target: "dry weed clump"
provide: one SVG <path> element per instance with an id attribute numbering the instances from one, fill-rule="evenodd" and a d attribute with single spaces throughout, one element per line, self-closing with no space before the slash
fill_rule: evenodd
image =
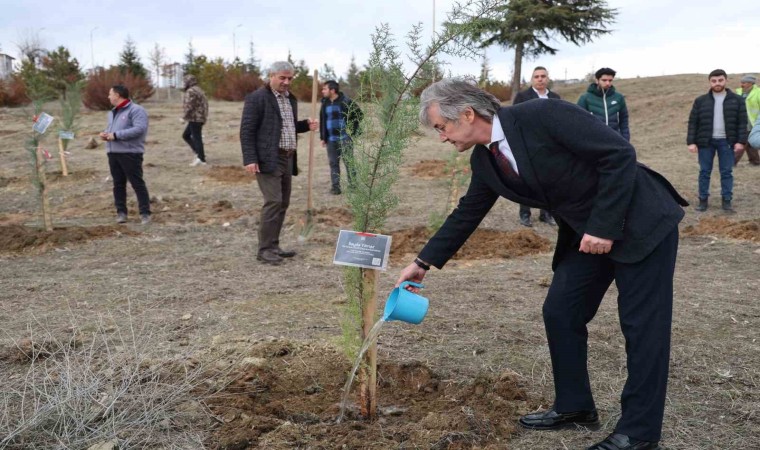
<path id="1" fill-rule="evenodd" d="M 130 323 L 123 327 L 102 324 L 92 333 L 74 333 L 68 338 L 58 337 L 48 330 L 32 333 L 30 328 L 30 337 L 15 342 L 16 351 L 25 356 L 29 366 L 24 376 L 4 377 L 0 382 L 0 448 L 50 448 L 85 449 L 106 443 L 114 448 L 202 448 L 204 440 L 204 424 L 211 424 L 203 400 L 208 393 L 208 373 L 197 360 L 185 357 L 156 359 L 157 342 L 165 341 L 164 333 L 146 329 L 137 329 Z"/>

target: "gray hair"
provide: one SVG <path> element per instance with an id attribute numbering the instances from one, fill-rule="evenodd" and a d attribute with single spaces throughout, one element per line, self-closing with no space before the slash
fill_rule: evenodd
<path id="1" fill-rule="evenodd" d="M 470 107 L 479 116 L 491 123 L 501 104 L 495 96 L 477 87 L 474 82 L 462 79 L 443 79 L 427 87 L 420 96 L 420 107 L 419 120 L 425 126 L 432 126 L 428 113 L 429 108 L 434 104 L 438 104 L 440 117 L 456 123 L 466 108 Z"/>
<path id="2" fill-rule="evenodd" d="M 288 72 L 295 73 L 295 67 L 290 62 L 286 61 L 277 61 L 272 64 L 269 68 L 268 73 L 269 77 L 276 73 L 288 71 Z"/>

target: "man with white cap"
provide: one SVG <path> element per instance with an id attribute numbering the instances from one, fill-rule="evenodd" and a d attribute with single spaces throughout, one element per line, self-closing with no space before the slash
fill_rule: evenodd
<path id="1" fill-rule="evenodd" d="M 745 100 L 748 119 L 748 131 L 751 131 L 760 113 L 760 88 L 755 87 L 757 79 L 752 75 L 746 75 L 739 80 L 741 87 L 736 90 L 737 95 L 742 96 Z M 760 157 L 757 147 L 750 145 L 745 146 L 750 165 L 755 166 L 760 166 Z M 745 150 L 737 150 L 735 153 L 735 161 L 734 165 L 736 166 L 743 156 Z"/>

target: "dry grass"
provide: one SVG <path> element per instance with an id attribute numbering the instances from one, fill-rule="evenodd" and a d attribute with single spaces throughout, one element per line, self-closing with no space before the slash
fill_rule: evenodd
<path id="1" fill-rule="evenodd" d="M 197 360 L 184 354 L 169 358 L 157 358 L 156 346 L 170 338 L 171 333 L 151 326 L 141 326 L 128 316 L 125 323 L 115 325 L 113 320 L 99 322 L 92 331 L 72 330 L 67 336 L 50 331 L 38 322 L 28 327 L 28 337 L 16 341 L 6 349 L 5 358 L 10 364 L 28 366 L 24 375 L 2 380 L 0 407 L 0 448 L 49 448 L 76 449 L 111 443 L 118 448 L 202 448 L 206 437 L 198 416 L 204 414 L 203 400 L 210 392 L 207 383 L 210 371 Z"/>

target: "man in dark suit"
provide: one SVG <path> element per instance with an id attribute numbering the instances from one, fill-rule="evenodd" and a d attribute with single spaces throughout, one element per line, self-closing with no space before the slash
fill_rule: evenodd
<path id="1" fill-rule="evenodd" d="M 295 252 L 282 249 L 279 244 L 279 237 L 290 200 L 292 181 L 296 168 L 296 134 L 317 129 L 318 121 L 310 119 L 297 121 L 297 99 L 288 91 L 296 69 L 287 60 L 273 63 L 269 71 L 269 81 L 265 86 L 246 96 L 241 120 L 240 137 L 245 171 L 256 175 L 256 179 L 264 198 L 258 234 L 259 244 L 257 259 L 265 264 L 278 265 L 286 258 L 295 256 Z"/>
<path id="2" fill-rule="evenodd" d="M 533 99 L 560 99 L 561 97 L 548 89 L 549 78 L 547 69 L 542 66 L 537 66 L 533 71 L 531 79 L 531 87 L 518 93 L 513 100 L 513 106 Z M 529 206 L 520 204 L 519 217 L 520 222 L 523 226 L 532 227 L 531 216 L 531 210 Z M 548 210 L 541 209 L 538 220 L 552 226 L 556 225 Z"/>
<path id="3" fill-rule="evenodd" d="M 431 265 L 440 269 L 466 241 L 500 196 L 533 207 L 548 209 L 560 225 L 553 263 L 554 277 L 542 309 L 554 374 L 555 402 L 551 410 L 522 416 L 519 423 L 530 430 L 599 425 L 587 369 L 587 323 L 592 320 L 612 280 L 617 284 L 619 316 L 626 343 L 628 379 L 621 396 L 622 415 L 612 434 L 589 450 L 630 450 L 659 449 L 669 364 L 674 269 L 678 242 L 678 224 L 684 214 L 681 207 L 687 204 L 664 177 L 637 162 L 634 148 L 620 135 L 577 106 L 558 100 L 530 102 L 503 108 L 495 97 L 462 80 L 442 80 L 428 87 L 421 95 L 421 122 L 438 130 L 441 140 L 450 142 L 461 152 L 475 146 L 471 157 L 472 177 L 467 193 L 413 262 L 402 271 L 397 283 L 407 280 L 421 281 Z"/>

